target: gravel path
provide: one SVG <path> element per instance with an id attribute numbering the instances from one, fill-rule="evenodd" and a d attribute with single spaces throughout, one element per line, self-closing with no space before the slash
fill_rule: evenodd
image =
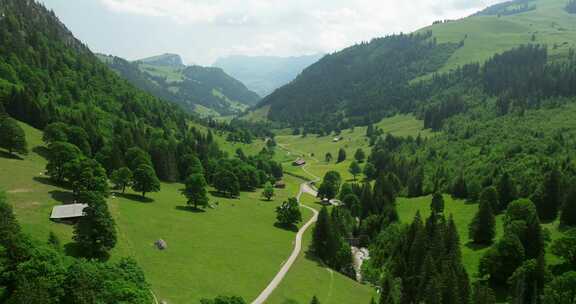
<path id="1" fill-rule="evenodd" d="M 252 303 L 253 304 L 260 304 L 264 303 L 281 282 L 294 263 L 301 251 L 302 247 L 302 238 L 307 229 L 317 221 L 318 213 L 315 209 L 301 204 L 301 206 L 312 211 L 314 215 L 306 224 L 300 228 L 296 236 L 293 250 L 290 256 L 279 271 L 268 285 Z M 300 184 L 299 192 L 296 198 L 300 203 L 300 197 L 305 193 L 316 196 L 317 192 L 307 183 Z"/>

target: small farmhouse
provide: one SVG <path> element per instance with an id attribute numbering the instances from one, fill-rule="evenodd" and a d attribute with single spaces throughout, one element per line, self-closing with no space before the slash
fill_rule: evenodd
<path id="1" fill-rule="evenodd" d="M 85 216 L 84 209 L 89 206 L 86 204 L 70 204 L 64 205 L 55 206 L 52 211 L 50 218 L 52 220 L 58 221 L 73 220 Z"/>
<path id="2" fill-rule="evenodd" d="M 306 161 L 304 159 L 300 158 L 296 159 L 293 163 L 293 166 L 302 166 L 306 164 Z"/>
<path id="3" fill-rule="evenodd" d="M 275 188 L 283 189 L 286 188 L 286 185 L 284 181 L 280 180 L 278 181 L 276 181 L 275 186 L 274 184 Z"/>

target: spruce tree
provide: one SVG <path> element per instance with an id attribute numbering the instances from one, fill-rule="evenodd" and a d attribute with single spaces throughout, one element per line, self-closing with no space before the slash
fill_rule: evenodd
<path id="1" fill-rule="evenodd" d="M 495 214 L 499 211 L 500 205 L 498 190 L 494 187 L 492 186 L 488 186 L 482 190 L 479 196 L 479 199 L 480 203 L 484 201 L 488 202 L 489 203 L 494 214 Z"/>
<path id="2" fill-rule="evenodd" d="M 468 197 L 468 193 L 467 184 L 464 178 L 463 174 L 460 174 L 456 180 L 453 186 L 452 190 L 452 194 L 455 198 L 464 199 Z"/>
<path id="3" fill-rule="evenodd" d="M 316 296 L 314 295 L 310 303 L 311 304 L 320 304 L 320 302 Z"/>
<path id="4" fill-rule="evenodd" d="M 569 191 L 564 203 L 561 214 L 560 218 L 560 222 L 561 226 L 576 226 L 576 189 L 573 185 Z"/>
<path id="5" fill-rule="evenodd" d="M 500 178 L 497 186 L 499 198 L 500 205 L 499 207 L 499 211 L 505 211 L 508 206 L 516 197 L 516 189 L 511 177 L 506 171 Z"/>
<path id="6" fill-rule="evenodd" d="M 431 209 L 432 213 L 439 214 L 443 214 L 445 206 L 444 200 L 442 194 L 438 192 L 437 192 L 433 194 L 433 195 L 431 203 Z"/>
<path id="7" fill-rule="evenodd" d="M 473 220 L 469 226 L 469 237 L 474 243 L 479 244 L 487 245 L 491 244 L 495 236 L 495 228 L 496 224 L 495 217 L 492 210 L 492 203 L 487 200 L 482 200 L 480 203 L 479 208 Z"/>
<path id="8" fill-rule="evenodd" d="M 332 229 L 332 225 L 331 220 L 326 207 L 323 207 L 319 213 L 317 221 L 314 229 L 313 236 L 312 246 L 317 257 L 321 259 L 324 263 L 328 264 L 332 257 L 335 253 L 337 249 L 337 245 L 335 241 L 335 237 L 334 233 Z"/>
<path id="9" fill-rule="evenodd" d="M 472 303 L 477 304 L 495 304 L 496 302 L 496 298 L 494 292 L 490 287 L 485 284 L 481 282 L 478 282 L 474 284 L 473 290 Z"/>
<path id="10" fill-rule="evenodd" d="M 346 160 L 347 156 L 346 155 L 346 151 L 342 148 L 340 148 L 338 152 L 337 163 L 340 163 Z"/>
<path id="11" fill-rule="evenodd" d="M 79 201 L 88 205 L 84 210 L 85 216 L 81 217 L 78 223 L 75 227 L 74 234 L 74 239 L 77 243 L 83 255 L 88 258 L 93 258 L 104 259 L 108 258 L 108 252 L 116 245 L 117 237 L 115 227 L 115 223 L 108 209 L 107 203 L 100 194 L 93 192 L 85 192 L 80 194 Z"/>
<path id="12" fill-rule="evenodd" d="M 544 181 L 534 195 L 532 199 L 536 206 L 540 219 L 545 222 L 550 222 L 555 220 L 562 203 L 562 177 L 560 172 L 556 169 L 552 169 L 551 171 L 546 173 L 544 177 Z"/>

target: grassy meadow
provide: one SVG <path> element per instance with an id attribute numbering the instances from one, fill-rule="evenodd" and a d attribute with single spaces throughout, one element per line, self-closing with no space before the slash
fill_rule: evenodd
<path id="1" fill-rule="evenodd" d="M 552 56 L 566 53 L 571 48 L 575 48 L 573 41 L 576 34 L 576 23 L 571 15 L 564 10 L 567 0 L 548 0 L 546 1 L 536 1 L 536 10 L 508 16 L 477 16 L 461 19 L 456 22 L 451 22 L 433 25 L 420 30 L 420 32 L 431 30 L 439 43 L 451 42 L 456 44 L 464 39 L 464 46 L 456 51 L 440 71 L 447 71 L 468 63 L 477 62 L 483 62 L 494 55 L 518 46 L 524 44 L 534 43 L 547 45 Z"/>
<path id="2" fill-rule="evenodd" d="M 358 148 L 363 149 L 367 156 L 370 152 L 369 142 L 366 136 L 366 127 L 356 127 L 353 129 L 343 130 L 340 136 L 343 139 L 335 143 L 333 140 L 334 136 L 327 136 L 321 137 L 311 134 L 305 137 L 290 135 L 285 135 L 286 132 L 281 132 L 282 135 L 276 135 L 276 142 L 280 145 L 280 149 L 277 149 L 277 160 L 283 162 L 284 170 L 291 173 L 302 174 L 300 168 L 294 167 L 291 164 L 297 157 L 302 156 L 307 160 L 308 164 L 306 168 L 309 172 L 319 177 L 323 177 L 326 172 L 334 170 L 340 173 L 344 180 L 352 180 L 353 176 L 348 171 L 350 164 L 354 159 L 354 154 Z M 389 133 L 395 136 L 419 136 L 428 137 L 432 135 L 431 131 L 423 129 L 423 121 L 417 119 L 412 115 L 398 115 L 393 117 L 387 118 L 374 125 L 385 133 Z M 338 152 L 341 147 L 346 151 L 347 159 L 341 163 L 336 163 Z M 325 162 L 325 156 L 328 152 L 332 154 L 333 160 L 329 163 Z"/>

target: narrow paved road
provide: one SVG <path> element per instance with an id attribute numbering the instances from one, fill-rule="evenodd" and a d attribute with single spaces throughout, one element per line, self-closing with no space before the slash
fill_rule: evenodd
<path id="1" fill-rule="evenodd" d="M 299 205 L 312 211 L 314 215 L 305 225 L 300 228 L 296 236 L 293 250 L 290 256 L 276 275 L 269 284 L 251 304 L 260 304 L 264 303 L 281 282 L 301 252 L 302 242 L 302 238 L 307 229 L 317 221 L 318 213 L 315 209 L 302 204 Z M 316 197 L 317 193 L 307 182 L 300 185 L 299 193 L 296 197 L 299 203 L 301 197 L 305 192 Z"/>

